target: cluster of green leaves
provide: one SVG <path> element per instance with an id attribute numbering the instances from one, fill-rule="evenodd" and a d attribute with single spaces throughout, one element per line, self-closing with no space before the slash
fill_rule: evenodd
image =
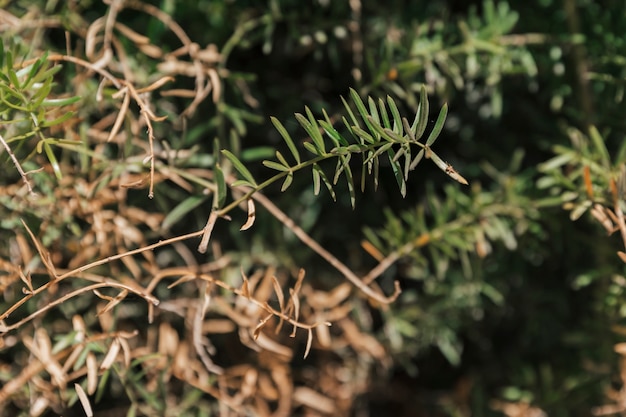
<path id="1" fill-rule="evenodd" d="M 534 235 L 542 235 L 539 223 L 540 212 L 524 192 L 526 177 L 519 172 L 524 152 L 516 152 L 507 170 L 500 171 L 485 162 L 484 168 L 493 178 L 494 184 L 488 191 L 475 186 L 469 194 L 453 184 L 445 185 L 442 197 L 431 187 L 426 190 L 425 203 L 400 213 L 385 211 L 386 225 L 377 229 L 366 227 L 363 232 L 368 242 L 384 255 L 395 253 L 406 255 L 401 263 L 400 273 L 408 282 L 408 301 L 392 307 L 384 330 L 390 341 L 390 346 L 400 355 L 410 358 L 432 345 L 436 345 L 451 364 L 460 365 L 463 346 L 459 334 L 462 328 L 483 320 L 491 305 L 500 308 L 505 305 L 505 295 L 500 288 L 500 283 L 489 280 L 484 270 L 490 256 L 500 243 L 509 251 L 518 251 L 520 237 L 529 232 Z M 409 360 L 406 364 L 408 370 L 412 366 Z"/>
<path id="2" fill-rule="evenodd" d="M 356 197 L 354 178 L 350 162 L 353 155 L 362 155 L 361 190 L 365 189 L 366 180 L 369 174 L 373 176 L 374 188 L 378 188 L 378 182 L 381 156 L 386 156 L 391 167 L 402 196 L 406 195 L 407 189 L 406 182 L 410 173 L 424 157 L 430 159 L 443 171 L 457 181 L 467 184 L 466 180 L 436 154 L 431 147 L 442 131 L 447 113 L 447 105 L 443 106 L 432 129 L 423 143 L 419 142 L 424 136 L 428 124 L 429 110 L 426 88 L 422 86 L 419 106 L 415 117 L 410 125 L 407 118 L 402 117 L 394 100 L 388 95 L 386 102 L 368 97 L 367 107 L 356 91 L 351 88 L 350 95 L 356 107 L 358 117 L 345 99 L 342 99 L 348 117 L 341 117 L 348 134 L 343 136 L 334 126 L 326 111 L 322 111 L 324 118 L 316 120 L 308 106 L 305 111 L 306 116 L 296 112 L 295 117 L 309 136 L 310 141 L 305 141 L 303 146 L 312 155 L 311 159 L 303 159 L 293 139 L 284 126 L 277 118 L 271 117 L 272 122 L 284 140 L 296 164 L 290 164 L 280 151 L 276 151 L 276 160 L 264 160 L 262 165 L 279 172 L 259 185 L 243 162 L 227 149 L 222 151 L 242 177 L 232 185 L 250 187 L 253 191 L 247 194 L 260 190 L 279 180 L 284 178 L 281 191 L 287 190 L 293 181 L 294 173 L 305 168 L 311 167 L 315 195 L 320 193 L 321 183 L 325 185 L 333 199 L 336 200 L 335 186 L 343 174 L 346 180 L 352 206 L 354 209 Z M 218 208 L 222 208 L 226 198 L 226 188 L 223 174 L 218 174 Z M 321 161 L 336 159 L 336 166 L 331 181 L 320 166 Z M 227 207 L 225 211 L 240 202 L 236 201 Z M 418 148 L 417 154 L 411 148 Z"/>
<path id="3" fill-rule="evenodd" d="M 563 207 L 570 211 L 570 220 L 578 220 L 595 204 L 611 206 L 616 196 L 611 191 L 611 181 L 615 184 L 618 179 L 622 178 L 622 172 L 626 163 L 626 143 L 622 142 L 612 158 L 609 152 L 604 139 L 596 127 L 592 126 L 589 130 L 588 135 L 573 127 L 567 130 L 571 140 L 571 145 L 557 145 L 553 147 L 554 157 L 543 163 L 538 167 L 543 176 L 537 183 L 538 187 L 547 190 L 549 194 L 557 197 L 556 203 L 563 203 Z M 619 199 L 623 198 L 625 190 L 622 183 L 617 189 Z"/>
<path id="4" fill-rule="evenodd" d="M 398 28 L 398 35 L 386 37 L 384 54 L 390 57 L 392 61 L 384 60 L 392 66 L 376 66 L 381 58 L 372 56 L 367 62 L 376 67 L 371 68 L 383 88 L 406 100 L 411 105 L 416 105 L 414 78 L 422 79 L 435 87 L 440 96 L 450 96 L 454 90 L 466 90 L 469 105 L 486 102 L 482 107 L 481 116 L 485 118 L 498 117 L 502 114 L 502 83 L 504 77 L 521 74 L 530 79 L 536 78 L 538 70 L 534 57 L 526 44 L 538 42 L 542 36 L 529 37 L 510 35 L 519 21 L 519 13 L 512 9 L 507 2 L 497 2 L 486 0 L 481 2 L 480 13 L 476 4 L 470 4 L 467 16 L 454 24 L 444 19 L 424 22 L 404 33 Z"/>
<path id="5" fill-rule="evenodd" d="M 6 50 L 3 41 L 0 45 L 0 66 L 2 70 L 0 74 L 0 115 L 3 125 L 11 128 L 4 131 L 10 133 L 5 138 L 6 143 L 13 146 L 13 152 L 17 152 L 32 138 L 36 138 L 35 149 L 38 154 L 44 152 L 53 169 L 54 173 L 58 179 L 62 179 L 62 172 L 52 146 L 68 143 L 67 140 L 48 136 L 46 132 L 52 127 L 61 125 L 70 119 L 74 115 L 73 111 L 62 111 L 63 107 L 71 105 L 79 101 L 81 97 L 54 97 L 53 92 L 55 85 L 55 75 L 61 69 L 61 65 L 52 65 L 46 53 L 21 69 L 16 69 L 16 57 L 24 56 L 16 52 L 18 48 L 10 48 Z"/>

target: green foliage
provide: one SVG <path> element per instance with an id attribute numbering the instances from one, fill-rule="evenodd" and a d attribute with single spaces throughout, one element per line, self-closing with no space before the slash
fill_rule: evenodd
<path id="1" fill-rule="evenodd" d="M 9 144 L 15 142 L 18 147 L 22 146 L 23 142 L 32 137 L 37 139 L 35 148 L 37 153 L 45 152 L 56 177 L 60 180 L 62 176 L 60 166 L 52 147 L 54 145 L 73 144 L 76 142 L 57 138 L 49 137 L 44 133 L 51 128 L 63 124 L 75 115 L 73 111 L 60 112 L 59 108 L 71 105 L 79 101 L 80 97 L 51 98 L 50 94 L 54 86 L 54 76 L 61 69 L 60 65 L 55 66 L 50 63 L 46 54 L 19 70 L 14 69 L 16 49 L 5 51 L 4 45 L 0 43 L 0 66 L 4 69 L 0 76 L 0 100 L 2 104 L 0 114 L 5 125 L 13 125 L 11 135 L 4 139 Z"/>
<path id="2" fill-rule="evenodd" d="M 447 106 L 444 105 L 431 132 L 424 143 L 419 141 L 426 130 L 428 115 L 428 103 L 425 89 L 423 86 L 419 109 L 411 125 L 406 118 L 401 118 L 398 108 L 391 97 L 387 97 L 391 118 L 384 101 L 380 99 L 377 104 L 373 98 L 368 98 L 368 109 L 355 90 L 351 89 L 350 94 L 358 113 L 359 119 L 344 99 L 344 106 L 349 118 L 343 117 L 342 121 L 349 135 L 342 135 L 334 127 L 326 112 L 324 119 L 316 120 L 308 107 L 305 116 L 296 112 L 296 118 L 309 136 L 310 140 L 303 143 L 304 148 L 312 155 L 312 159 L 303 160 L 292 138 L 278 119 L 272 117 L 272 122 L 284 140 L 295 161 L 294 165 L 290 164 L 280 151 L 276 151 L 276 161 L 264 160 L 263 165 L 280 173 L 259 184 L 254 179 L 251 173 L 242 161 L 227 149 L 222 151 L 242 178 L 234 182 L 233 186 L 246 186 L 253 189 L 243 199 L 247 198 L 254 192 L 259 191 L 279 180 L 285 178 L 280 192 L 286 191 L 293 182 L 294 173 L 311 166 L 315 195 L 319 193 L 321 180 L 323 181 L 334 200 L 336 195 L 334 188 L 341 176 L 345 177 L 350 197 L 351 207 L 355 207 L 355 185 L 350 160 L 355 155 L 362 157 L 361 188 L 364 189 L 367 174 L 374 174 L 373 183 L 377 185 L 381 154 L 387 156 L 402 195 L 406 196 L 406 183 L 410 171 L 414 169 L 424 156 L 430 159 L 443 171 L 457 181 L 467 185 L 466 180 L 430 148 L 441 132 L 447 112 Z M 333 159 L 337 160 L 332 182 L 328 178 L 320 166 L 321 162 Z M 225 187 L 219 187 L 217 196 L 219 203 L 225 201 Z M 240 203 L 242 199 L 234 202 L 220 212 L 226 212 Z M 419 148 L 418 152 L 412 157 L 412 148 Z M 325 133 L 327 141 L 323 137 L 321 131 Z"/>

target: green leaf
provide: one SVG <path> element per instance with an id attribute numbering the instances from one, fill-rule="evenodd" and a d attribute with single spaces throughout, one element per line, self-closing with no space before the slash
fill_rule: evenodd
<path id="1" fill-rule="evenodd" d="M 367 127 L 370 131 L 372 135 L 376 136 L 376 133 L 371 123 L 368 119 L 369 114 L 362 100 L 358 94 L 355 90 L 351 88 L 350 93 L 352 98 L 362 119 Z M 376 113 L 376 119 L 378 116 Z"/>
<path id="2" fill-rule="evenodd" d="M 351 123 L 350 123 L 344 118 L 344 123 L 349 129 L 350 127 L 351 126 L 359 126 L 359 125 L 358 121 L 351 108 L 344 98 L 342 96 L 341 98 L 342 102 L 350 118 Z"/>
<path id="3" fill-rule="evenodd" d="M 43 65 L 46 61 L 48 56 L 48 52 L 45 52 L 42 57 L 41 57 L 35 61 L 35 63 L 30 66 L 28 75 L 25 80 L 23 84 L 25 88 L 29 88 L 31 86 L 31 82 L 40 69 L 44 66 Z"/>
<path id="4" fill-rule="evenodd" d="M 392 142 L 398 142 L 402 141 L 402 138 L 397 137 L 394 132 L 389 129 L 387 129 L 383 128 L 380 124 L 376 123 L 375 122 L 369 115 L 368 118 L 371 123 L 372 121 L 372 127 L 375 131 L 379 137 L 381 137 L 386 140 Z"/>
<path id="5" fill-rule="evenodd" d="M 245 162 L 256 161 L 265 159 L 273 157 L 275 154 L 275 148 L 271 146 L 256 146 L 258 147 L 249 148 L 242 150 L 240 154 L 240 159 Z"/>
<path id="6" fill-rule="evenodd" d="M 216 184 L 217 188 L 216 193 L 216 198 L 214 202 L 214 208 L 218 209 L 222 208 L 225 202 L 227 193 L 224 173 L 219 164 L 216 164 L 214 171 Z"/>
<path id="7" fill-rule="evenodd" d="M 301 163 L 300 155 L 298 150 L 295 144 L 286 129 L 278 119 L 274 117 L 269 117 L 272 123 L 284 140 L 293 156 L 296 162 L 299 164 Z"/>
<path id="8" fill-rule="evenodd" d="M 376 124 L 380 125 L 381 123 L 381 118 L 380 118 L 378 113 L 378 109 L 374 100 L 370 97 L 368 97 L 369 114 L 368 115 Z"/>
<path id="9" fill-rule="evenodd" d="M 345 172 L 346 179 L 349 191 L 351 206 L 354 210 L 356 201 L 356 196 L 353 178 L 350 166 L 349 167 L 350 154 L 344 156 L 340 156 L 339 159 L 343 167 L 343 171 Z"/>
<path id="10" fill-rule="evenodd" d="M 289 167 L 290 166 L 286 159 L 285 158 L 280 152 L 281 151 L 276 151 L 276 157 L 283 166 Z"/>
<path id="11" fill-rule="evenodd" d="M 372 144 L 376 143 L 376 140 L 367 132 L 358 126 L 352 126 L 352 129 L 354 133 L 355 134 L 360 138 L 361 138 L 366 142 Z"/>
<path id="12" fill-rule="evenodd" d="M 330 194 L 333 201 L 336 201 L 336 194 L 333 187 L 331 183 L 324 172 L 319 166 L 318 164 L 314 164 L 313 166 L 313 170 L 316 171 L 319 176 L 327 188 Z"/>
<path id="13" fill-rule="evenodd" d="M 575 159 L 576 155 L 572 152 L 568 152 L 557 156 L 552 158 L 545 162 L 538 165 L 538 169 L 543 172 L 550 171 L 557 168 L 569 163 Z"/>
<path id="14" fill-rule="evenodd" d="M 296 112 L 295 116 L 298 121 L 308 134 L 318 150 L 320 155 L 322 155 L 326 153 L 324 141 L 316 122 L 314 125 L 301 114 Z M 310 112 L 307 106 L 306 110 L 308 114 Z"/>
<path id="15" fill-rule="evenodd" d="M 47 140 L 43 140 L 43 148 L 49 161 L 52 166 L 54 172 L 57 179 L 60 180 L 62 179 L 62 173 L 57 159 L 54 153 Z"/>
<path id="16" fill-rule="evenodd" d="M 252 188 L 256 188 L 258 186 L 245 180 L 240 180 L 242 179 L 234 181 L 231 185 L 232 187 L 236 187 L 243 186 Z"/>
<path id="17" fill-rule="evenodd" d="M 81 98 L 77 96 L 65 98 L 57 99 L 49 99 L 43 100 L 42 105 L 42 106 L 47 107 L 56 107 L 69 105 L 78 102 Z"/>
<path id="18" fill-rule="evenodd" d="M 20 83 L 17 77 L 17 75 L 14 69 L 13 68 L 13 56 L 11 52 L 12 51 L 7 51 L 6 56 L 6 72 L 10 81 L 13 85 L 16 90 L 20 90 Z"/>
<path id="19" fill-rule="evenodd" d="M 382 119 L 383 125 L 385 128 L 390 129 L 392 128 L 388 114 L 385 104 L 385 102 L 381 99 L 379 99 L 379 106 L 380 114 Z"/>
<path id="20" fill-rule="evenodd" d="M 425 86 L 423 84 L 420 91 L 420 100 L 415 118 L 411 128 L 412 131 L 415 132 L 415 137 L 418 141 L 422 137 L 427 126 L 428 120 L 429 109 L 429 105 Z"/>
<path id="21" fill-rule="evenodd" d="M 257 187 L 257 184 L 250 172 L 237 157 L 225 148 L 222 152 L 231 162 L 236 170 L 240 173 L 245 180 L 255 188 Z"/>
<path id="22" fill-rule="evenodd" d="M 350 125 L 348 121 L 345 117 L 342 117 L 342 121 L 344 125 L 354 140 L 362 144 L 365 142 L 361 139 L 363 138 L 358 137 L 354 131 L 354 127 L 358 127 L 358 123 L 352 124 L 354 125 Z"/>
<path id="23" fill-rule="evenodd" d="M 314 195 L 318 196 L 321 188 L 321 182 L 320 175 L 317 169 L 315 169 L 315 165 L 314 164 L 312 171 L 313 181 L 314 191 Z"/>
<path id="24" fill-rule="evenodd" d="M 379 182 L 379 168 L 380 166 L 379 159 L 377 158 L 373 160 L 373 171 L 374 189 L 375 192 L 378 188 Z"/>
<path id="25" fill-rule="evenodd" d="M 438 117 L 434 127 L 429 136 L 426 142 L 426 146 L 431 146 L 435 141 L 438 137 L 442 130 L 447 116 L 448 109 L 447 102 L 441 109 Z"/>
<path id="26" fill-rule="evenodd" d="M 395 154 L 393 149 L 389 149 L 387 153 L 389 158 L 389 159 L 395 178 L 400 190 L 400 192 L 403 198 L 406 196 L 406 182 L 404 179 L 400 165 L 395 159 Z"/>
<path id="27" fill-rule="evenodd" d="M 609 153 L 605 145 L 604 141 L 599 132 L 595 126 L 590 126 L 589 131 L 590 137 L 593 143 L 600 155 L 602 165 L 606 168 L 610 168 L 610 158 Z"/>
<path id="28" fill-rule="evenodd" d="M 292 184 L 293 178 L 293 172 L 289 172 L 284 181 L 281 188 L 281 192 L 283 192 L 288 189 L 291 184 Z"/>
<path id="29" fill-rule="evenodd" d="M 72 117 L 74 116 L 75 112 L 70 111 L 55 119 L 48 121 L 46 121 L 40 125 L 43 127 L 49 127 L 64 123 L 64 122 L 68 120 Z"/>
<path id="30" fill-rule="evenodd" d="M 329 137 L 337 147 L 346 146 L 349 144 L 338 132 L 334 127 L 325 121 L 321 120 L 319 122 L 321 126 Z"/>
<path id="31" fill-rule="evenodd" d="M 51 78 L 45 80 L 41 86 L 36 91 L 31 98 L 31 101 L 35 107 L 41 106 L 46 99 L 50 93 L 53 85 L 53 81 Z"/>
<path id="32" fill-rule="evenodd" d="M 405 158 L 404 171 L 404 177 L 405 181 L 408 181 L 408 177 L 410 169 L 411 161 L 411 156 L 410 149 L 409 145 L 403 146 L 404 154 Z"/>
<path id="33" fill-rule="evenodd" d="M 204 195 L 194 195 L 187 198 L 180 203 L 169 212 L 165 218 L 162 223 L 162 229 L 168 230 L 172 226 L 182 219 L 189 213 L 194 209 L 206 201 L 208 197 Z M 223 179 L 223 173 L 222 176 Z"/>
<path id="34" fill-rule="evenodd" d="M 263 163 L 263 165 L 271 169 L 273 169 L 281 172 L 285 172 L 290 171 L 290 168 L 274 161 L 265 160 L 261 163 Z"/>
<path id="35" fill-rule="evenodd" d="M 333 127 L 333 123 L 324 109 L 322 111 L 324 117 L 324 121 L 319 121 L 321 126 L 330 137 L 334 141 L 339 142 L 340 145 L 345 146 L 349 145 L 349 142 L 340 135 L 337 130 Z"/>
<path id="36" fill-rule="evenodd" d="M 421 149 L 411 163 L 409 169 L 412 170 L 416 167 L 423 157 L 425 152 L 424 149 Z"/>
<path id="37" fill-rule="evenodd" d="M 438 338 L 437 342 L 437 346 L 443 355 L 448 361 L 451 365 L 455 366 L 459 364 L 461 359 L 461 349 L 457 343 L 453 343 L 451 339 L 455 339 L 455 337 L 451 330 L 445 334 L 445 336 Z M 451 333 L 449 336 L 447 333 Z M 453 341 L 456 342 L 456 340 Z"/>
<path id="38" fill-rule="evenodd" d="M 53 79 L 53 76 L 57 73 L 62 69 L 62 65 L 55 65 L 55 66 L 47 68 L 48 67 L 42 67 L 40 71 L 33 77 L 32 82 L 33 83 L 39 83 L 43 82 L 48 79 Z"/>
<path id="39" fill-rule="evenodd" d="M 403 125 L 400 113 L 394 100 L 389 96 L 387 96 L 387 101 L 394 120 L 393 131 L 398 134 L 402 134 L 403 130 Z"/>
<path id="40" fill-rule="evenodd" d="M 319 156 L 320 155 L 318 149 L 310 142 L 304 142 L 303 145 L 305 148 L 307 150 L 317 156 Z"/>

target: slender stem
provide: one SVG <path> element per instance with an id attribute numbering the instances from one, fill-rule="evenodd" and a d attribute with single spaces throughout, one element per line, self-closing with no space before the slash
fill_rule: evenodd
<path id="1" fill-rule="evenodd" d="M 268 199 L 263 195 L 258 193 L 251 196 L 262 205 L 277 219 L 287 227 L 304 243 L 317 253 L 336 269 L 358 289 L 368 296 L 383 304 L 389 304 L 396 300 L 401 292 L 398 281 L 395 282 L 394 292 L 390 297 L 376 292 L 370 287 L 349 268 L 312 238 L 290 218 Z"/>
<path id="2" fill-rule="evenodd" d="M 26 174 L 22 168 L 19 162 L 10 148 L 4 138 L 0 134 L 0 141 L 9 155 L 12 160 L 22 179 L 28 188 L 29 194 L 33 195 L 35 194 L 29 181 Z"/>

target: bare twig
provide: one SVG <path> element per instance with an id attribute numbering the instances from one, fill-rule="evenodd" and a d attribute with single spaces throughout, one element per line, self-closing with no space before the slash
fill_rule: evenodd
<path id="1" fill-rule="evenodd" d="M 22 179 L 28 188 L 29 194 L 34 195 L 35 194 L 25 172 L 23 170 L 19 162 L 5 140 L 1 134 L 0 136 L 0 141 L 6 150 L 12 160 Z"/>
<path id="2" fill-rule="evenodd" d="M 262 194 L 257 192 L 251 196 L 262 205 L 278 220 L 288 228 L 304 243 L 316 252 L 343 275 L 347 279 L 361 291 L 368 296 L 383 304 L 389 304 L 395 301 L 401 292 L 399 282 L 395 281 L 394 293 L 390 296 L 386 296 L 376 292 L 370 287 L 349 268 L 312 238 L 290 218 L 272 202 Z"/>

